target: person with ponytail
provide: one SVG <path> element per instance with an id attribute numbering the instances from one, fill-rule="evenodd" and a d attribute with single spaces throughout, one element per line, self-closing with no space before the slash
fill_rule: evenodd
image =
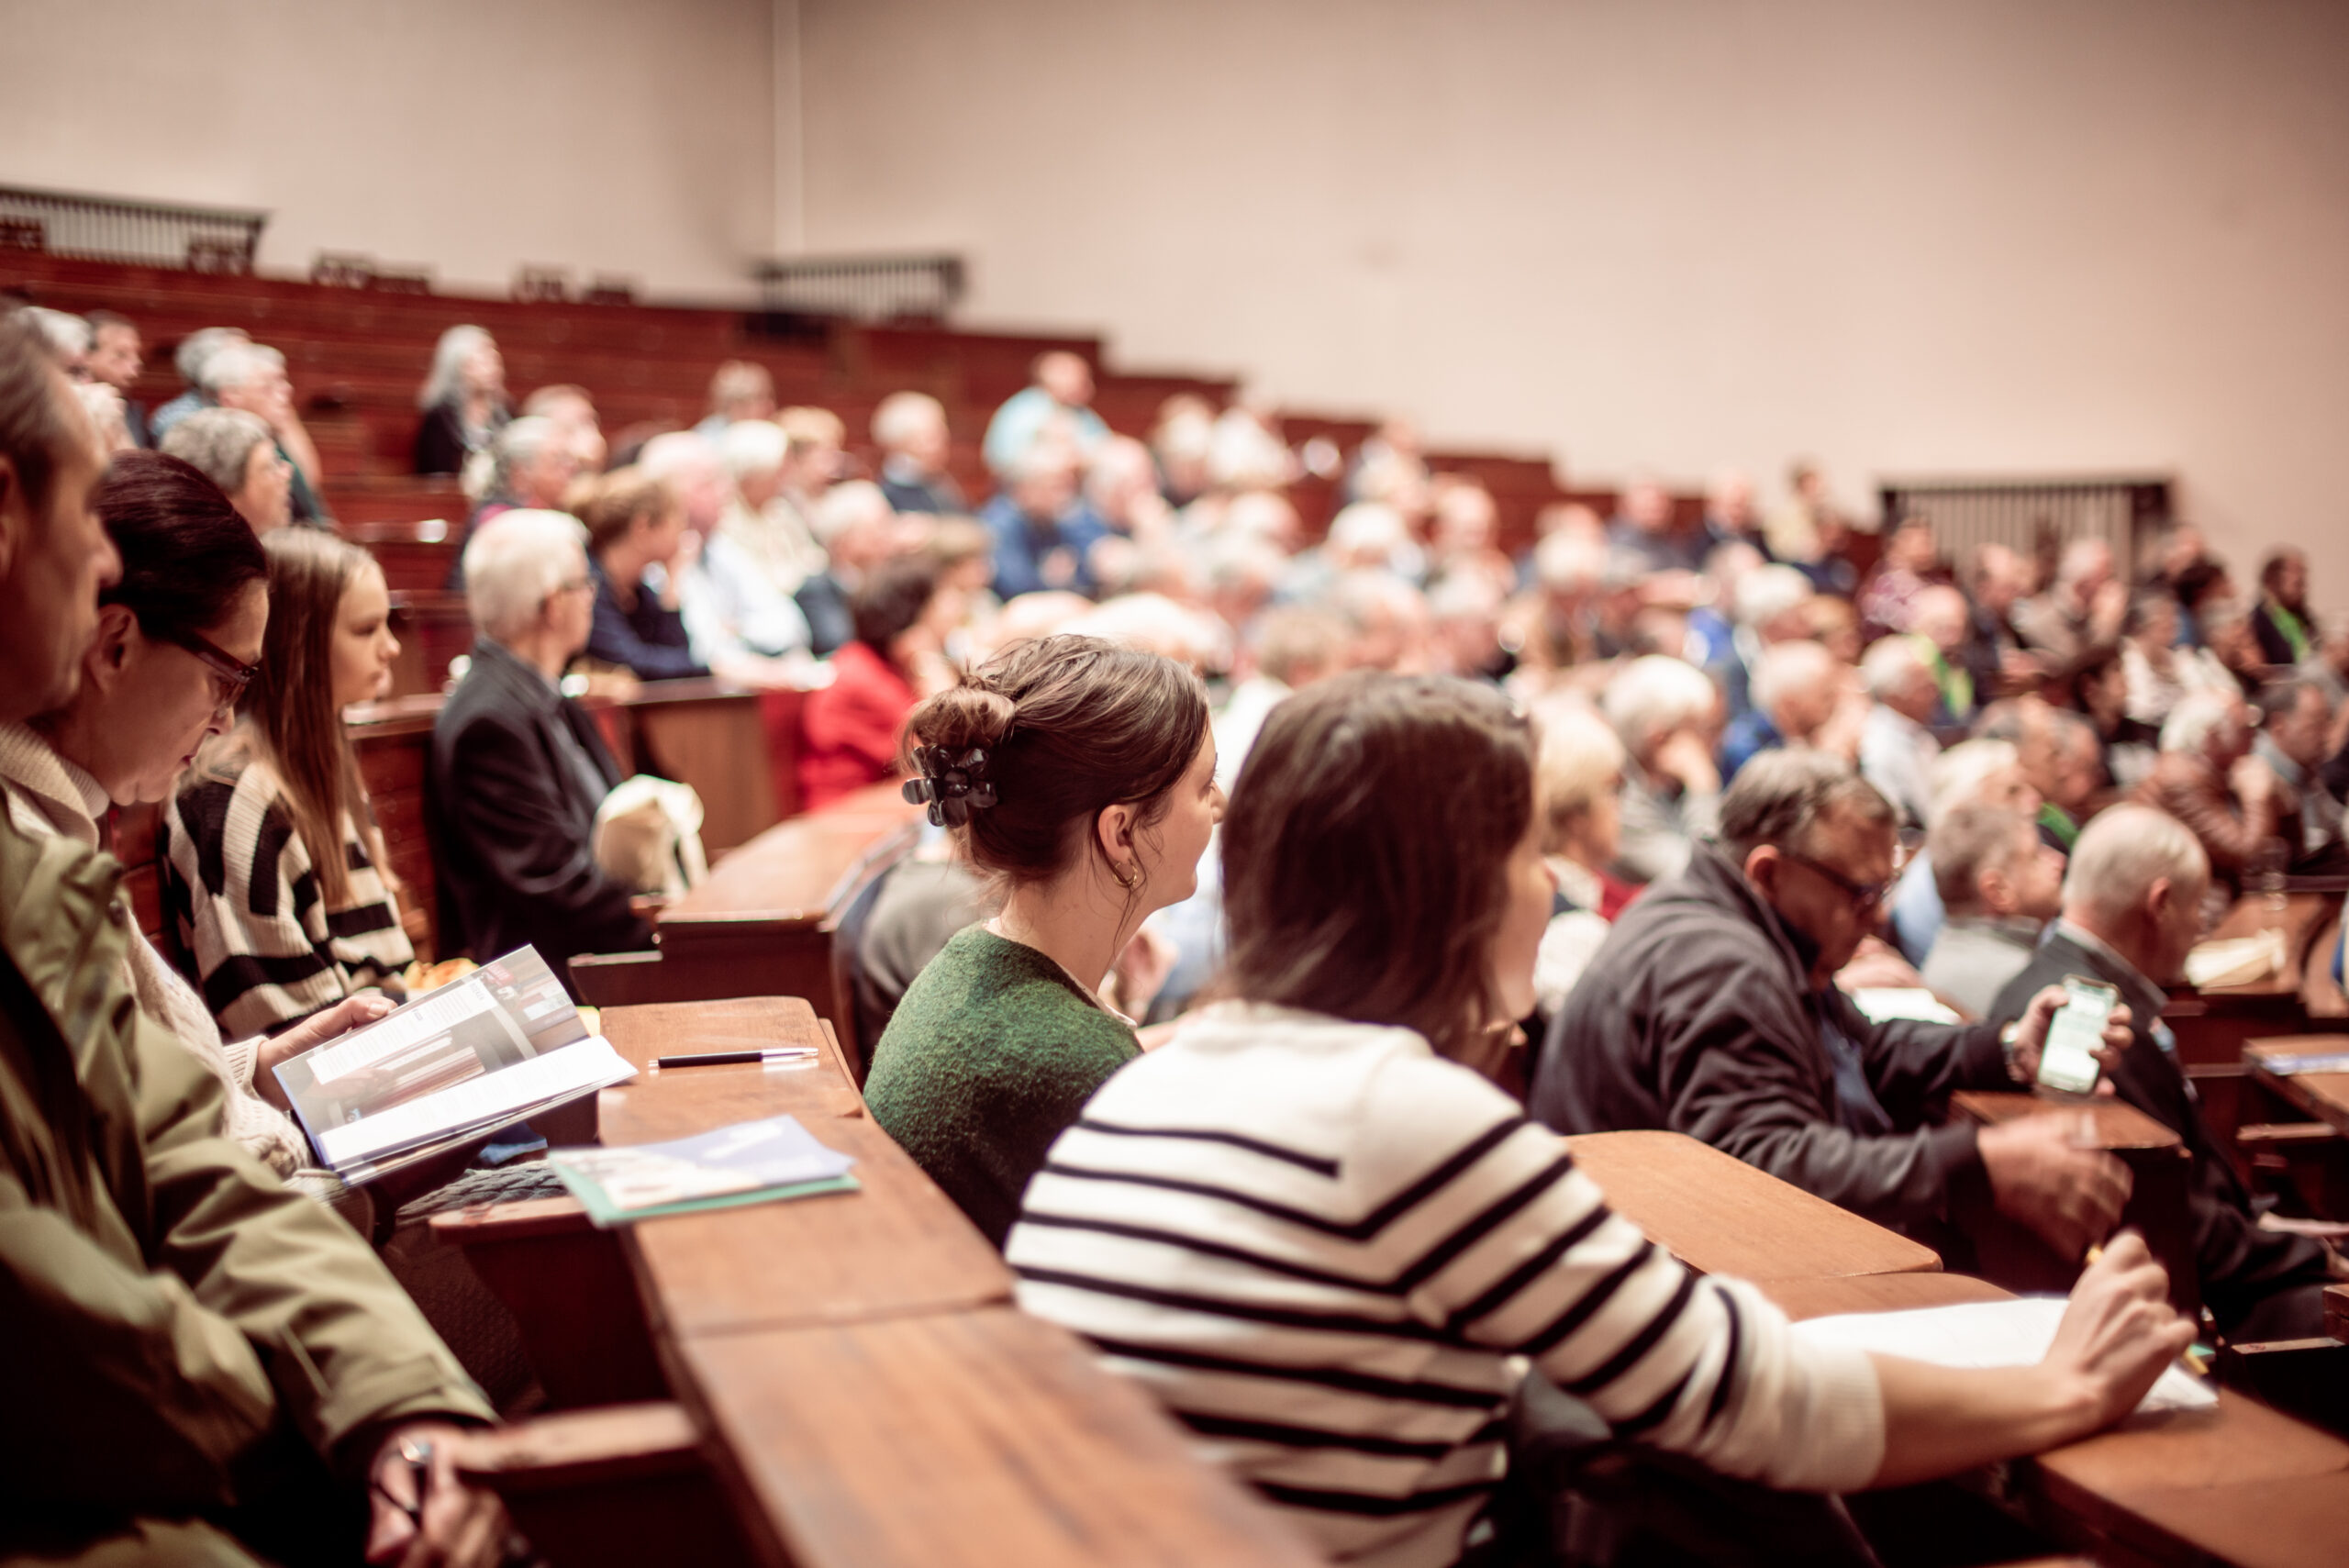
<path id="1" fill-rule="evenodd" d="M 366 989 L 392 984 L 415 956 L 396 904 L 385 854 L 341 717 L 344 707 L 382 695 L 400 646 L 388 627 L 388 595 L 382 570 L 363 550 L 318 530 L 280 529 L 266 537 L 270 612 L 266 644 L 234 729 L 202 756 L 177 790 L 165 817 L 164 895 L 209 1007 L 232 1033 L 272 1030 Z"/>
<path id="2" fill-rule="evenodd" d="M 931 822 L 952 830 L 965 857 L 1001 894 L 1001 913 L 956 935 L 915 979 L 877 1044 L 864 1094 L 874 1118 L 999 1247 L 1046 1150 L 1104 1081 L 1141 1053 L 1134 1025 L 1102 998 L 1100 987 L 1148 915 L 1195 892 L 1198 862 L 1222 809 L 1206 696 L 1197 677 L 1174 660 L 1085 637 L 1056 636 L 1017 645 L 916 708 L 907 722 L 907 798 L 929 802 Z"/>

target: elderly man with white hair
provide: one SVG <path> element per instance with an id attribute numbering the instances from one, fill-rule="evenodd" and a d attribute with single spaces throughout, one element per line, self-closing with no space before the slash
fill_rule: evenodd
<path id="1" fill-rule="evenodd" d="M 1866 651 L 1860 666 L 1862 681 L 1871 701 L 1860 739 L 1859 764 L 1862 774 L 1898 808 L 1907 826 L 1922 828 L 1928 812 L 1931 768 L 1943 748 L 1925 725 L 1941 701 L 1930 662 L 1913 636 L 1899 635 L 1882 638 Z"/>
<path id="2" fill-rule="evenodd" d="M 2241 698 L 2212 693 L 2195 693 L 2180 700 L 2163 726 L 2158 760 L 2131 798 L 2177 818 L 2197 837 L 2221 884 L 2238 886 L 2266 856 L 2280 854 L 2286 862 L 2298 858 L 2303 837 L 2298 795 L 2269 765 L 2252 754 L 2252 733 Z"/>
<path id="3" fill-rule="evenodd" d="M 1709 676 L 1684 662 L 1661 654 L 1629 661 L 1611 679 L 1603 695 L 1600 710 L 1626 752 L 1616 870 L 1629 881 L 1646 883 L 1674 875 L 1687 866 L 1696 842 L 1717 828 L 1722 781 L 1713 758 L 1720 723 L 1720 696 Z"/>
<path id="4" fill-rule="evenodd" d="M 228 343 L 205 360 L 200 373 L 204 391 L 216 406 L 254 413 L 269 427 L 279 453 L 294 467 L 289 483 L 289 506 L 294 522 L 326 520 L 328 515 L 315 489 L 323 474 L 316 449 L 294 406 L 292 386 L 281 351 L 258 343 Z"/>
<path id="5" fill-rule="evenodd" d="M 2000 992 L 1989 1017 L 1997 1024 L 2021 1018 L 2037 991 L 2075 974 L 2114 986 L 2130 1011 L 2131 1042 L 2109 1073 L 2119 1097 L 2178 1132 L 2193 1161 L 2188 1204 L 2199 1294 L 2223 1332 L 2238 1341 L 2310 1338 L 2323 1333 L 2321 1288 L 2328 1279 L 2349 1277 L 2339 1258 L 2315 1241 L 2261 1228 L 2248 1195 L 2202 1121 L 2194 1091 L 2181 1070 L 2161 1011 L 2201 929 L 2200 909 L 2211 869 L 2195 835 L 2176 818 L 2140 805 L 2110 808 L 2088 824 L 2074 847 L 2058 921 L 2028 966 Z"/>
<path id="6" fill-rule="evenodd" d="M 1720 744 L 1720 765 L 1724 782 L 1732 781 L 1747 762 L 1762 751 L 1788 747 L 1806 747 L 1834 751 L 1848 761 L 1855 761 L 1866 706 L 1852 670 L 1820 642 L 1791 640 L 1770 645 L 1755 666 L 1751 691 L 1753 706 L 1731 724 Z"/>
<path id="7" fill-rule="evenodd" d="M 204 407 L 175 422 L 161 442 L 161 451 L 192 464 L 218 486 L 258 537 L 291 523 L 290 491 L 293 469 L 279 451 L 268 426 L 256 415 L 239 409 Z"/>
<path id="8" fill-rule="evenodd" d="M 902 391 L 886 395 L 876 407 L 870 424 L 871 437 L 882 454 L 878 482 L 892 506 L 899 512 L 960 516 L 968 510 L 964 495 L 949 471 L 951 435 L 946 411 L 937 398 L 915 391 Z"/>
<path id="9" fill-rule="evenodd" d="M 528 943 L 570 987 L 568 960 L 578 953 L 645 949 L 651 930 L 630 905 L 634 890 L 598 865 L 591 846 L 596 809 L 621 778 L 591 718 L 557 685 L 569 663 L 587 644 L 595 600 L 583 527 L 573 518 L 550 510 L 522 509 L 505 513 L 476 535 L 464 552 L 467 605 L 477 632 L 470 667 L 435 719 L 428 788 L 440 873 L 449 895 L 442 905 L 443 942 L 485 961 Z"/>
<path id="10" fill-rule="evenodd" d="M 2036 818 L 2043 800 L 2023 768 L 2015 744 L 2005 740 L 1974 739 L 1949 748 L 1933 763 L 1931 773 L 1932 789 L 1924 824 L 1930 831 L 1955 810 L 1970 805 L 2013 811 Z M 1895 944 L 1912 965 L 1922 966 L 1932 951 L 1945 919 L 1945 910 L 1938 892 L 1929 837 L 1927 846 L 1910 858 L 1894 888 L 1889 917 Z"/>

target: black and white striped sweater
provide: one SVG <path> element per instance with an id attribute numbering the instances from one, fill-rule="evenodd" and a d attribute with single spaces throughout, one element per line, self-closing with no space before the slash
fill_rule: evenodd
<path id="1" fill-rule="evenodd" d="M 1873 1366 L 1863 1353 L 1805 1346 L 1751 1285 L 1693 1274 L 1613 1212 L 1560 1141 L 1480 1075 L 1437 1056 L 1418 1034 L 1279 1009 L 1229 1003 L 1195 1016 L 1170 1043 L 1119 1072 L 1054 1145 L 1007 1244 L 1023 1307 L 1086 1335 L 1108 1364 L 1146 1383 L 1197 1434 L 1206 1453 L 1246 1477 L 1340 1561 L 1415 1565 L 1453 1562 L 1465 1528 L 1506 1466 L 1498 1418 L 1529 1359 L 1631 1438 L 1783 1487 L 1843 1491 L 1867 1484 L 1883 1457 L 1883 1414 Z"/>

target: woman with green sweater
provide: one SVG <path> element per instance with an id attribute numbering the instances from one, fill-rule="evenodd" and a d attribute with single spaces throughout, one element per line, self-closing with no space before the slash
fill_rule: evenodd
<path id="1" fill-rule="evenodd" d="M 915 710 L 909 720 L 908 799 L 929 801 L 931 822 L 952 828 L 972 865 L 1001 886 L 1001 914 L 957 934 L 915 979 L 876 1047 L 864 1094 L 874 1118 L 999 1247 L 1049 1147 L 1103 1082 L 1141 1051 L 1133 1024 L 1102 999 L 1098 987 L 1150 913 L 1192 895 L 1200 859 L 1222 809 L 1204 689 L 1189 669 L 1165 658 L 1089 638 L 1060 636 L 1018 645 Z"/>

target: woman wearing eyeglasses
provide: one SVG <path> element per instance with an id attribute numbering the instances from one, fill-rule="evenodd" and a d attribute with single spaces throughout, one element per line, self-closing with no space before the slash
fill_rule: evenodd
<path id="1" fill-rule="evenodd" d="M 387 874 L 384 849 L 340 717 L 345 707 L 383 695 L 400 646 L 387 627 L 388 595 L 382 571 L 364 550 L 317 530 L 285 529 L 262 540 L 268 573 L 267 635 L 239 722 L 182 782 L 166 815 L 165 895 L 211 1009 L 232 1033 L 272 1029 L 395 979 L 415 958 Z"/>
<path id="2" fill-rule="evenodd" d="M 217 485 L 180 459 L 134 450 L 113 460 L 94 502 L 122 559 L 122 578 L 100 595 L 99 633 L 83 659 L 79 690 L 71 704 L 24 725 L 0 726 L 0 788 L 14 824 L 27 834 L 100 842 L 99 821 L 110 805 L 163 802 L 206 738 L 228 729 L 235 703 L 262 655 L 271 617 L 267 557 L 248 526 Z M 225 1041 L 204 1003 L 145 940 L 137 940 L 128 952 L 129 984 L 142 1011 L 167 1028 L 222 1081 L 228 1092 L 224 1130 L 250 1153 L 315 1196 L 331 1199 L 343 1190 L 332 1174 L 311 1168 L 306 1140 L 284 1111 L 255 1090 L 274 1081 L 263 1069 L 374 1017 L 384 1003 L 362 999 L 321 1011 L 273 1038 Z M 135 931 L 126 895 L 117 895 L 122 917 Z M 231 1031 L 254 1036 L 259 1025 Z"/>

